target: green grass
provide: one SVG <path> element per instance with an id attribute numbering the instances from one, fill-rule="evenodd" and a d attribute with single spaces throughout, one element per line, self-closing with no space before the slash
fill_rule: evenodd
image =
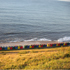
<path id="1" fill-rule="evenodd" d="M 5 51 L 1 52 L 3 51 L 0 51 L 1 55 L 0 53 L 0 69 L 70 69 L 70 47 L 61 47 L 57 48 L 53 48 L 47 49 L 48 48 L 42 49 L 35 49 L 23 50 Z M 15 53 L 15 54 L 11 52 L 17 52 L 19 53 Z M 9 53 L 10 52 L 12 53 Z"/>

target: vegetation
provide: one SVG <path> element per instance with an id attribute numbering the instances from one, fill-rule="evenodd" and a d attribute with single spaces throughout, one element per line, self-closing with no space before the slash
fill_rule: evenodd
<path id="1" fill-rule="evenodd" d="M 22 50 L 18 50 L 14 51 L 16 50 L 8 51 L 0 51 L 0 69 L 70 69 L 70 47 L 60 47 L 56 48 L 51 48 L 37 49 Z"/>

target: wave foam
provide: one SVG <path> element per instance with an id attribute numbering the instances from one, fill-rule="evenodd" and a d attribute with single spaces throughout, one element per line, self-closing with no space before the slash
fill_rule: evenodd
<path id="1" fill-rule="evenodd" d="M 24 40 L 25 41 L 52 41 L 49 39 L 43 38 L 37 39 L 39 38 L 32 38 L 34 39 Z"/>
<path id="2" fill-rule="evenodd" d="M 60 38 L 56 41 L 61 42 L 70 42 L 70 37 L 62 37 L 64 38 Z"/>
<path id="3" fill-rule="evenodd" d="M 24 40 L 25 41 L 36 41 L 38 39 L 36 38 L 32 38 L 34 39 Z"/>
<path id="4" fill-rule="evenodd" d="M 38 41 L 52 41 L 52 40 L 44 38 L 40 38 L 42 39 L 38 39 Z"/>

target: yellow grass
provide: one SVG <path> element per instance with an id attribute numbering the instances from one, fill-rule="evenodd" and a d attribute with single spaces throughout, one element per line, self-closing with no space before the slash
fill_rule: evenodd
<path id="1" fill-rule="evenodd" d="M 18 50 L 14 51 L 16 50 L 8 51 L 0 51 L 1 55 L 0 53 L 0 69 L 70 69 L 70 47 L 60 47 L 58 48 L 50 48 L 46 49 L 48 48 L 42 49 L 36 49 L 22 50 Z M 19 52 L 17 53 L 11 53 L 13 52 Z"/>

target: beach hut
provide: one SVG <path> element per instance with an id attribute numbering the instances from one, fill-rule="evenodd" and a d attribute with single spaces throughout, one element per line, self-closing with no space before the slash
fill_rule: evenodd
<path id="1" fill-rule="evenodd" d="M 32 48 L 32 45 L 30 45 L 29 48 Z"/>
<path id="2" fill-rule="evenodd" d="M 12 49 L 15 50 L 15 46 L 12 46 Z"/>
<path id="3" fill-rule="evenodd" d="M 2 47 L 0 47 L 0 50 L 2 50 Z"/>
<path id="4" fill-rule="evenodd" d="M 20 49 L 20 46 L 18 46 L 18 49 Z"/>
<path id="5" fill-rule="evenodd" d="M 5 50 L 7 50 L 7 47 L 5 47 Z"/>
<path id="6" fill-rule="evenodd" d="M 50 47 L 53 47 L 53 44 L 50 44 Z"/>
<path id="7" fill-rule="evenodd" d="M 70 42 L 69 45 L 70 47 Z"/>
<path id="8" fill-rule="evenodd" d="M 20 46 L 20 49 L 23 49 L 23 46 Z"/>
<path id="9" fill-rule="evenodd" d="M 15 48 L 17 51 L 18 47 L 19 46 L 14 46 L 14 50 Z"/>
<path id="10" fill-rule="evenodd" d="M 41 48 L 41 45 L 37 46 L 40 48 Z"/>
<path id="11" fill-rule="evenodd" d="M 10 46 L 9 45 L 7 49 L 10 50 Z"/>
<path id="12" fill-rule="evenodd" d="M 5 47 L 2 47 L 2 50 L 5 50 Z"/>

